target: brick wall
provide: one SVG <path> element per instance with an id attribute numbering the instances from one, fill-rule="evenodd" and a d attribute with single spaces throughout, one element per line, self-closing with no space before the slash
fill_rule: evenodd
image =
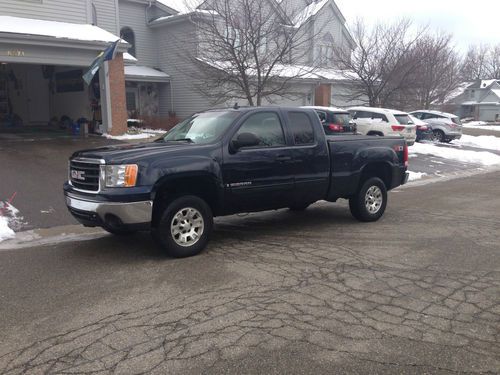
<path id="1" fill-rule="evenodd" d="M 128 117 L 126 105 L 125 86 L 125 80 L 123 54 L 122 53 L 118 53 L 115 58 L 109 62 L 109 80 L 112 121 L 112 127 L 109 133 L 113 135 L 119 135 L 124 134 L 127 130 L 127 119 Z"/>
<path id="2" fill-rule="evenodd" d="M 330 106 L 331 94 L 331 85 L 329 84 L 321 84 L 316 88 L 315 93 L 315 103 L 313 103 L 317 106 Z"/>

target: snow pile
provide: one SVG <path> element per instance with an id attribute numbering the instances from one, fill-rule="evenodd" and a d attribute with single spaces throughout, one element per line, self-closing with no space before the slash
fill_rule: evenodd
<path id="1" fill-rule="evenodd" d="M 417 172 L 409 171 L 409 176 L 408 181 L 414 181 L 420 179 L 425 176 L 427 175 L 427 173 L 421 172 Z"/>
<path id="2" fill-rule="evenodd" d="M 1 242 L 5 240 L 13 238 L 15 235 L 14 231 L 9 227 L 7 217 L 3 216 L 0 216 L 0 242 Z"/>
<path id="3" fill-rule="evenodd" d="M 452 144 L 456 145 L 473 147 L 492 150 L 500 151 L 500 138 L 493 136 L 478 136 L 462 135 L 461 139 L 453 140 Z"/>
<path id="4" fill-rule="evenodd" d="M 0 201 L 0 242 L 15 237 L 15 231 L 19 231 L 22 227 L 24 218 L 22 217 L 17 209 L 9 203 L 7 202 Z"/>
<path id="5" fill-rule="evenodd" d="M 111 135 L 106 133 L 102 135 L 108 139 L 119 140 L 130 140 L 147 139 L 159 136 L 160 135 L 166 133 L 166 131 L 161 129 L 139 129 L 141 130 L 137 130 L 132 133 L 127 133 L 122 135 L 116 136 Z"/>
<path id="6" fill-rule="evenodd" d="M 490 152 L 482 151 L 473 151 L 447 147 L 440 147 L 434 144 L 422 143 L 416 143 L 409 148 L 410 153 L 417 154 L 431 155 L 442 158 L 454 160 L 465 163 L 470 163 L 488 166 L 500 165 L 500 156 Z"/>

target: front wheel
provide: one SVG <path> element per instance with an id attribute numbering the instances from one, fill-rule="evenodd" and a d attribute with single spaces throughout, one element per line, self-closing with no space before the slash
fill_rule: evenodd
<path id="1" fill-rule="evenodd" d="M 157 225 L 153 231 L 153 235 L 156 240 L 168 255 L 178 258 L 193 256 L 199 254 L 206 246 L 213 228 L 213 218 L 211 210 L 207 203 L 199 197 L 193 196 L 183 196 L 172 201 L 165 209 Z"/>
<path id="2" fill-rule="evenodd" d="M 357 220 L 364 222 L 370 222 L 377 221 L 384 214 L 387 203 L 387 190 L 383 181 L 379 178 L 373 177 L 364 182 L 357 194 L 349 199 L 349 205 L 351 213 Z"/>

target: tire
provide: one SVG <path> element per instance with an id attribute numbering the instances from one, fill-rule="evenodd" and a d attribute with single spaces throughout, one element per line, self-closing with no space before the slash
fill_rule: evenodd
<path id="1" fill-rule="evenodd" d="M 443 131 L 441 130 L 433 130 L 433 140 L 437 142 L 445 142 L 445 135 Z"/>
<path id="2" fill-rule="evenodd" d="M 377 177 L 372 177 L 365 181 L 359 190 L 357 194 L 349 199 L 349 205 L 351 213 L 357 220 L 364 222 L 373 222 L 379 220 L 383 215 L 385 211 L 387 203 L 387 190 L 383 181 Z"/>
<path id="3" fill-rule="evenodd" d="M 289 207 L 289 210 L 296 212 L 301 212 L 306 210 L 310 205 L 311 204 L 303 204 L 301 205 L 294 205 Z"/>
<path id="4" fill-rule="evenodd" d="M 152 232 L 154 238 L 166 253 L 172 257 L 181 258 L 193 256 L 198 254 L 206 247 L 213 228 L 213 217 L 211 209 L 205 201 L 196 196 L 183 196 L 174 200 L 166 206 L 157 225 Z"/>

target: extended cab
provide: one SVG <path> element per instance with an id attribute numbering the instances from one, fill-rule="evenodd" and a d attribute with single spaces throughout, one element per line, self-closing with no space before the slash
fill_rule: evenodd
<path id="1" fill-rule="evenodd" d="M 131 145 L 115 146 L 76 152 L 70 159 L 69 181 L 64 185 L 67 206 L 75 218 L 86 226 L 99 226 L 112 233 L 123 234 L 138 230 L 150 230 L 161 246 L 172 256 L 183 257 L 197 254 L 206 246 L 213 226 L 213 217 L 238 213 L 284 208 L 301 211 L 320 199 L 333 202 L 340 198 L 349 199 L 351 214 L 360 221 L 376 221 L 383 215 L 387 202 L 387 191 L 407 182 L 408 147 L 402 137 L 370 137 L 357 135 L 337 137 L 326 137 L 316 113 L 311 109 L 270 107 L 252 107 L 206 111 L 193 115 L 153 142 Z"/>

